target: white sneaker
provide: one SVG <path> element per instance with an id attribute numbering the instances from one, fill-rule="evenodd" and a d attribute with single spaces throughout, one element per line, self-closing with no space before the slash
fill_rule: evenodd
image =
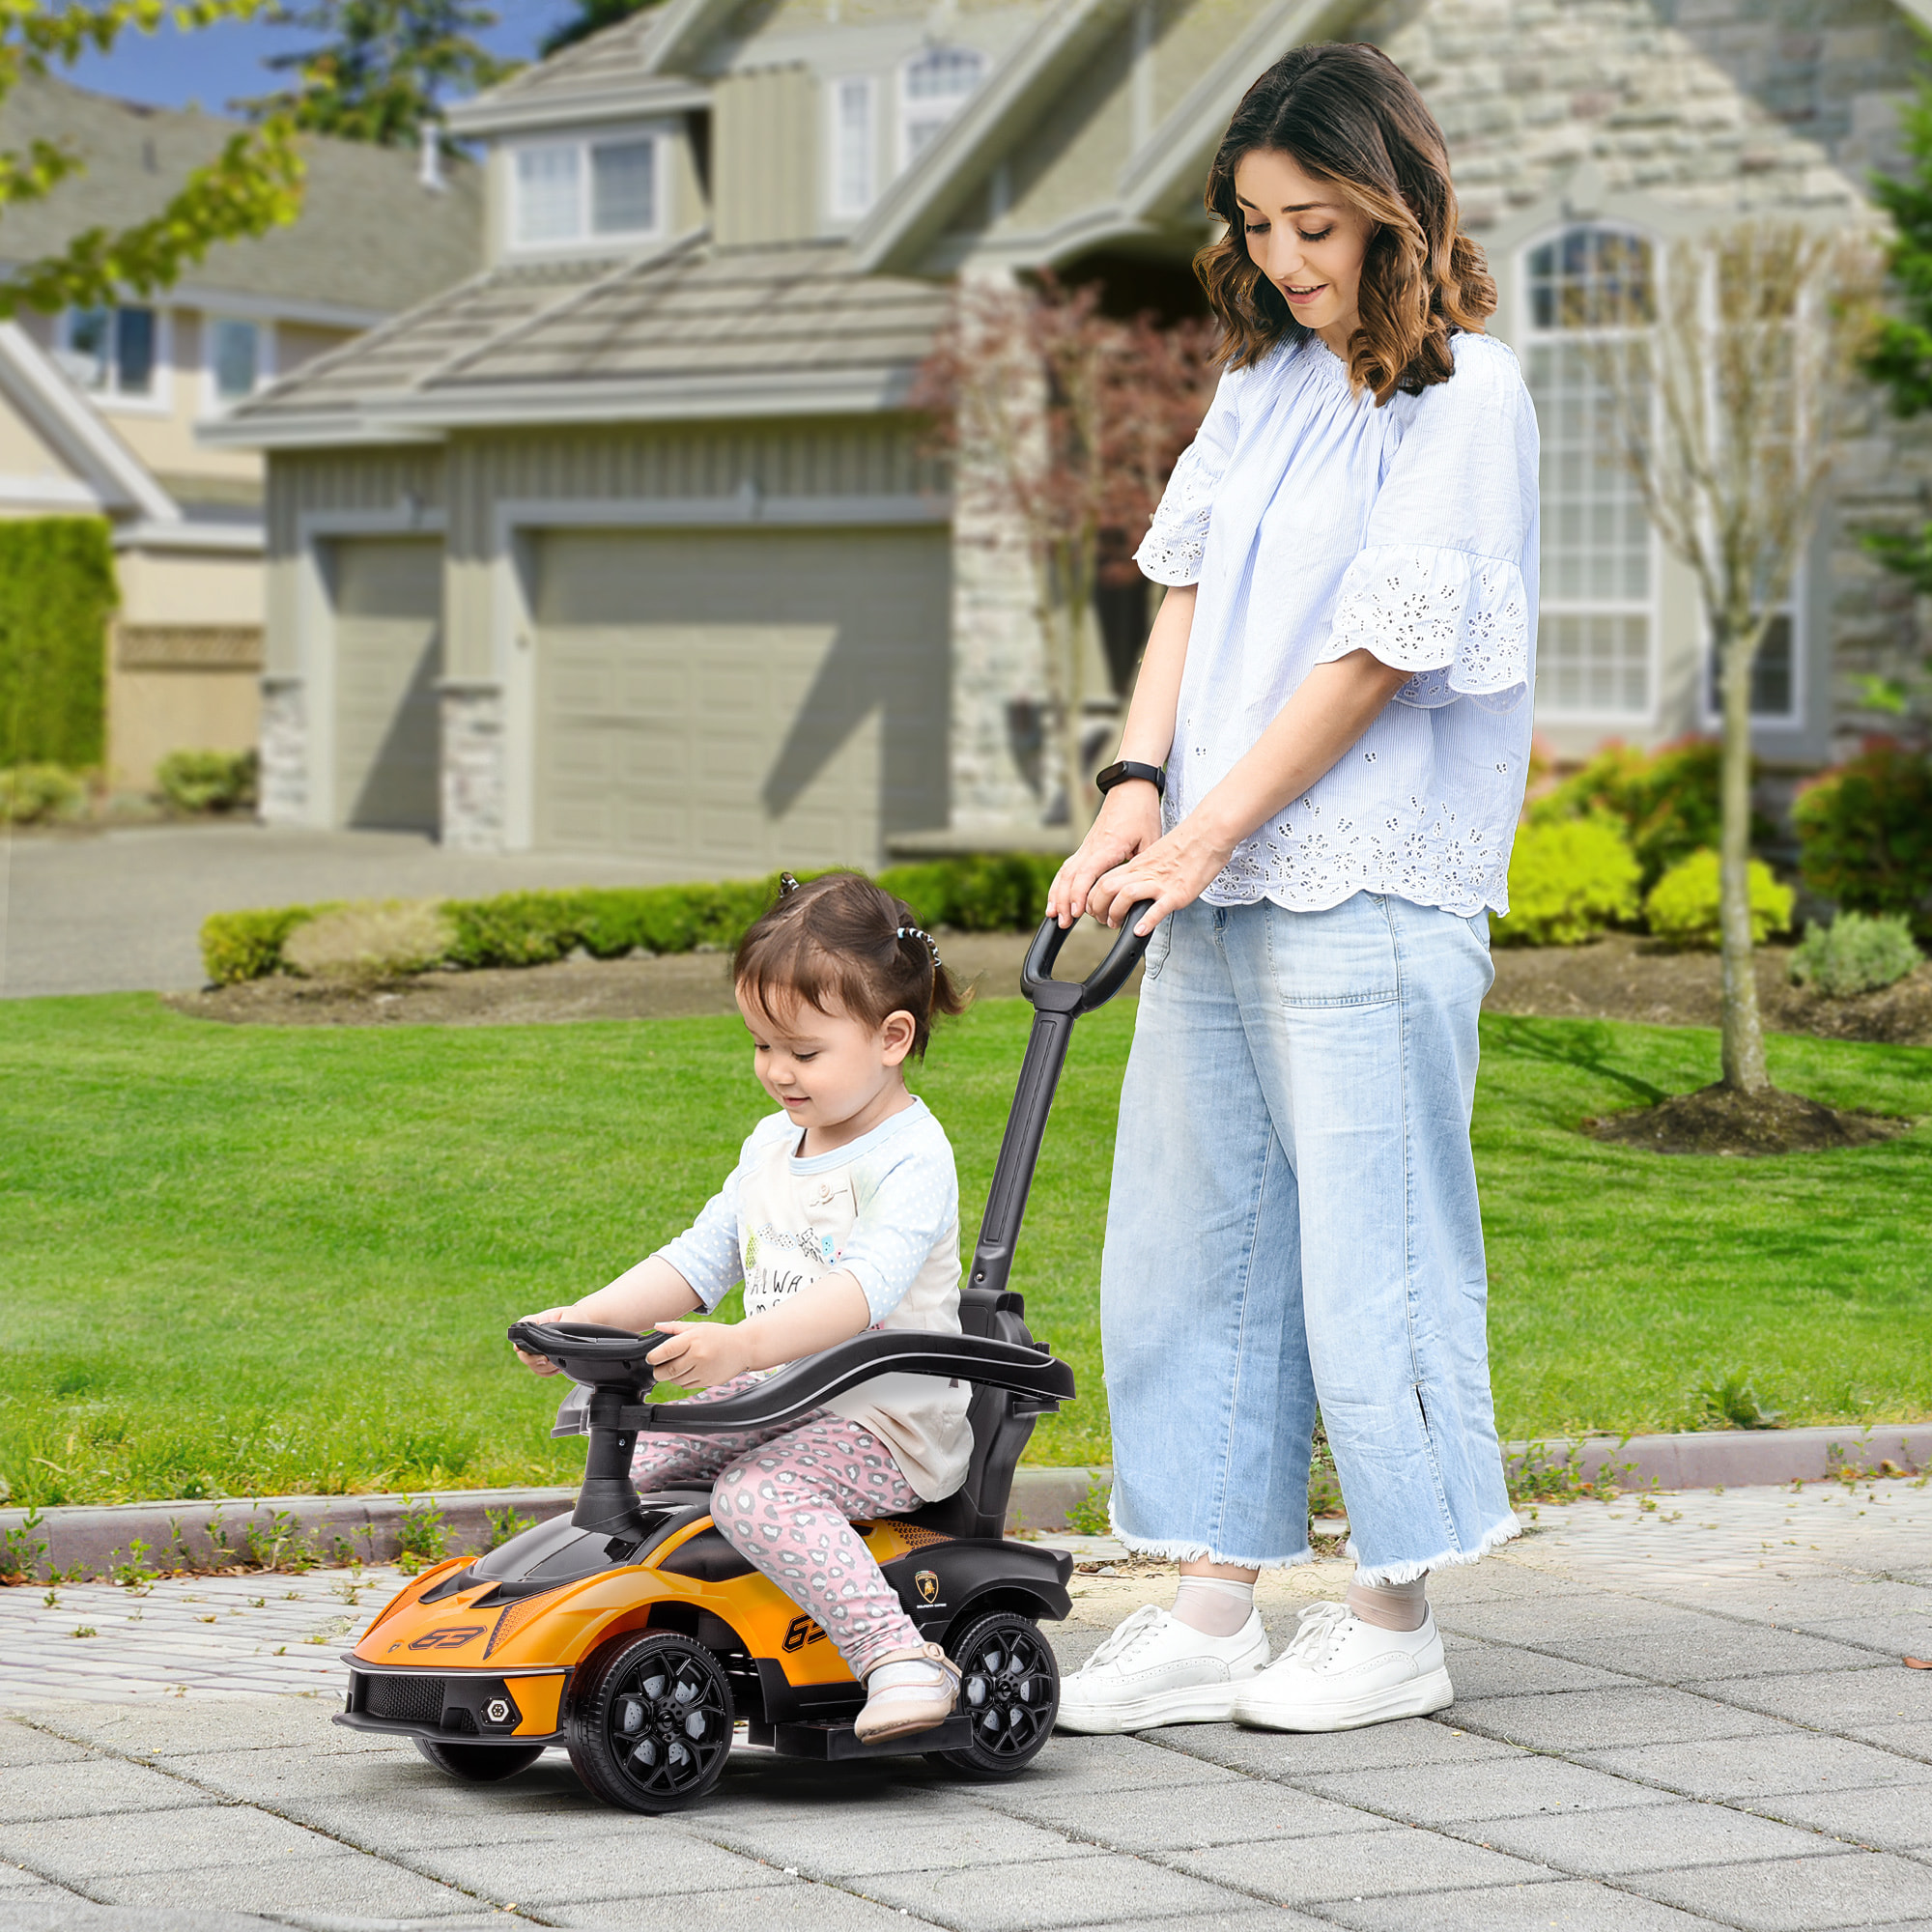
<path id="1" fill-rule="evenodd" d="M 1149 1605 L 1130 1615 L 1103 1641 L 1081 1669 L 1063 1681 L 1057 1722 L 1062 1729 L 1086 1734 L 1117 1734 L 1170 1723 L 1227 1720 L 1232 1714 L 1237 1684 L 1263 1670 L 1269 1659 L 1269 1643 L 1259 1614 L 1252 1613 L 1242 1629 L 1229 1637 L 1210 1636 L 1179 1622 L 1166 1609 Z"/>
<path id="2" fill-rule="evenodd" d="M 1323 1603 L 1303 1609 L 1295 1635 L 1277 1662 L 1240 1686 L 1232 1714 L 1237 1723 L 1293 1732 L 1335 1731 L 1435 1712 L 1449 1706 L 1455 1697 L 1432 1611 L 1414 1632 L 1391 1632 L 1357 1619 L 1343 1604 Z"/>

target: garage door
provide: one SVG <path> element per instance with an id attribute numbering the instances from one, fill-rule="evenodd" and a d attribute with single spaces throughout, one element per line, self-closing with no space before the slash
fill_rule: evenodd
<path id="1" fill-rule="evenodd" d="M 440 724 L 436 684 L 440 672 L 441 544 L 438 541 L 357 539 L 339 542 L 333 558 L 336 652 L 336 806 L 341 821 L 352 826 L 436 830 L 439 823 Z"/>
<path id="2" fill-rule="evenodd" d="M 538 705 L 535 834 L 543 845 L 648 854 L 690 873 L 728 876 L 786 866 L 879 863 L 884 834 L 945 823 L 950 560 L 944 532 L 548 532 L 537 549 Z"/>

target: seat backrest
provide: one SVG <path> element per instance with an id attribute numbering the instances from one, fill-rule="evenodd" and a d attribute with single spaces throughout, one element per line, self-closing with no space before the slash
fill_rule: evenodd
<path id="1" fill-rule="evenodd" d="M 919 1511 L 905 1520 L 948 1536 L 978 1538 L 1003 1537 L 1014 1469 L 1031 1436 L 1039 1408 L 1035 1399 L 998 1388 L 975 1386 L 969 1410 L 973 1446 L 967 1477 L 958 1492 Z M 1025 1323 L 1023 1296 L 1010 1291 L 965 1288 L 960 1294 L 960 1321 L 963 1333 L 1031 1346 L 1034 1341 Z"/>

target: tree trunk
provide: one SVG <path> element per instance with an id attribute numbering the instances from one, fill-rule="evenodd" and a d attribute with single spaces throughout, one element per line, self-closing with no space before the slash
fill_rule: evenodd
<path id="1" fill-rule="evenodd" d="M 1749 701 L 1752 664 L 1766 624 L 1734 611 L 1721 623 L 1718 640 L 1723 718 L 1720 799 L 1721 1066 L 1723 1087 L 1749 1094 L 1770 1088 L 1755 980 L 1748 886 L 1752 754 Z"/>

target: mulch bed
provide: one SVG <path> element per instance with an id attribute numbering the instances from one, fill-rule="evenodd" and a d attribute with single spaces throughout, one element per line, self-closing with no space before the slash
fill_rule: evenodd
<path id="1" fill-rule="evenodd" d="M 1582 1121 L 1583 1130 L 1602 1142 L 1643 1148 L 1660 1153 L 1721 1155 L 1750 1157 L 1869 1145 L 1908 1133 L 1915 1123 L 1909 1120 L 1834 1109 L 1800 1095 L 1774 1089 L 1747 1094 L 1714 1085 L 1688 1094 L 1672 1096 L 1651 1107 Z"/>
<path id="2" fill-rule="evenodd" d="M 1494 953 L 1496 981 L 1486 1003 L 1488 1011 L 1544 1017 L 1599 1018 L 1654 1024 L 1718 1027 L 1720 1017 L 1720 964 L 1715 953 L 1670 952 L 1632 934 L 1612 934 L 1593 944 L 1575 948 L 1498 948 Z M 1828 1038 L 1932 1046 L 1932 965 L 1889 988 L 1847 998 L 1832 998 L 1789 981 L 1790 948 L 1766 947 L 1756 956 L 1760 1008 L 1766 1029 Z"/>

